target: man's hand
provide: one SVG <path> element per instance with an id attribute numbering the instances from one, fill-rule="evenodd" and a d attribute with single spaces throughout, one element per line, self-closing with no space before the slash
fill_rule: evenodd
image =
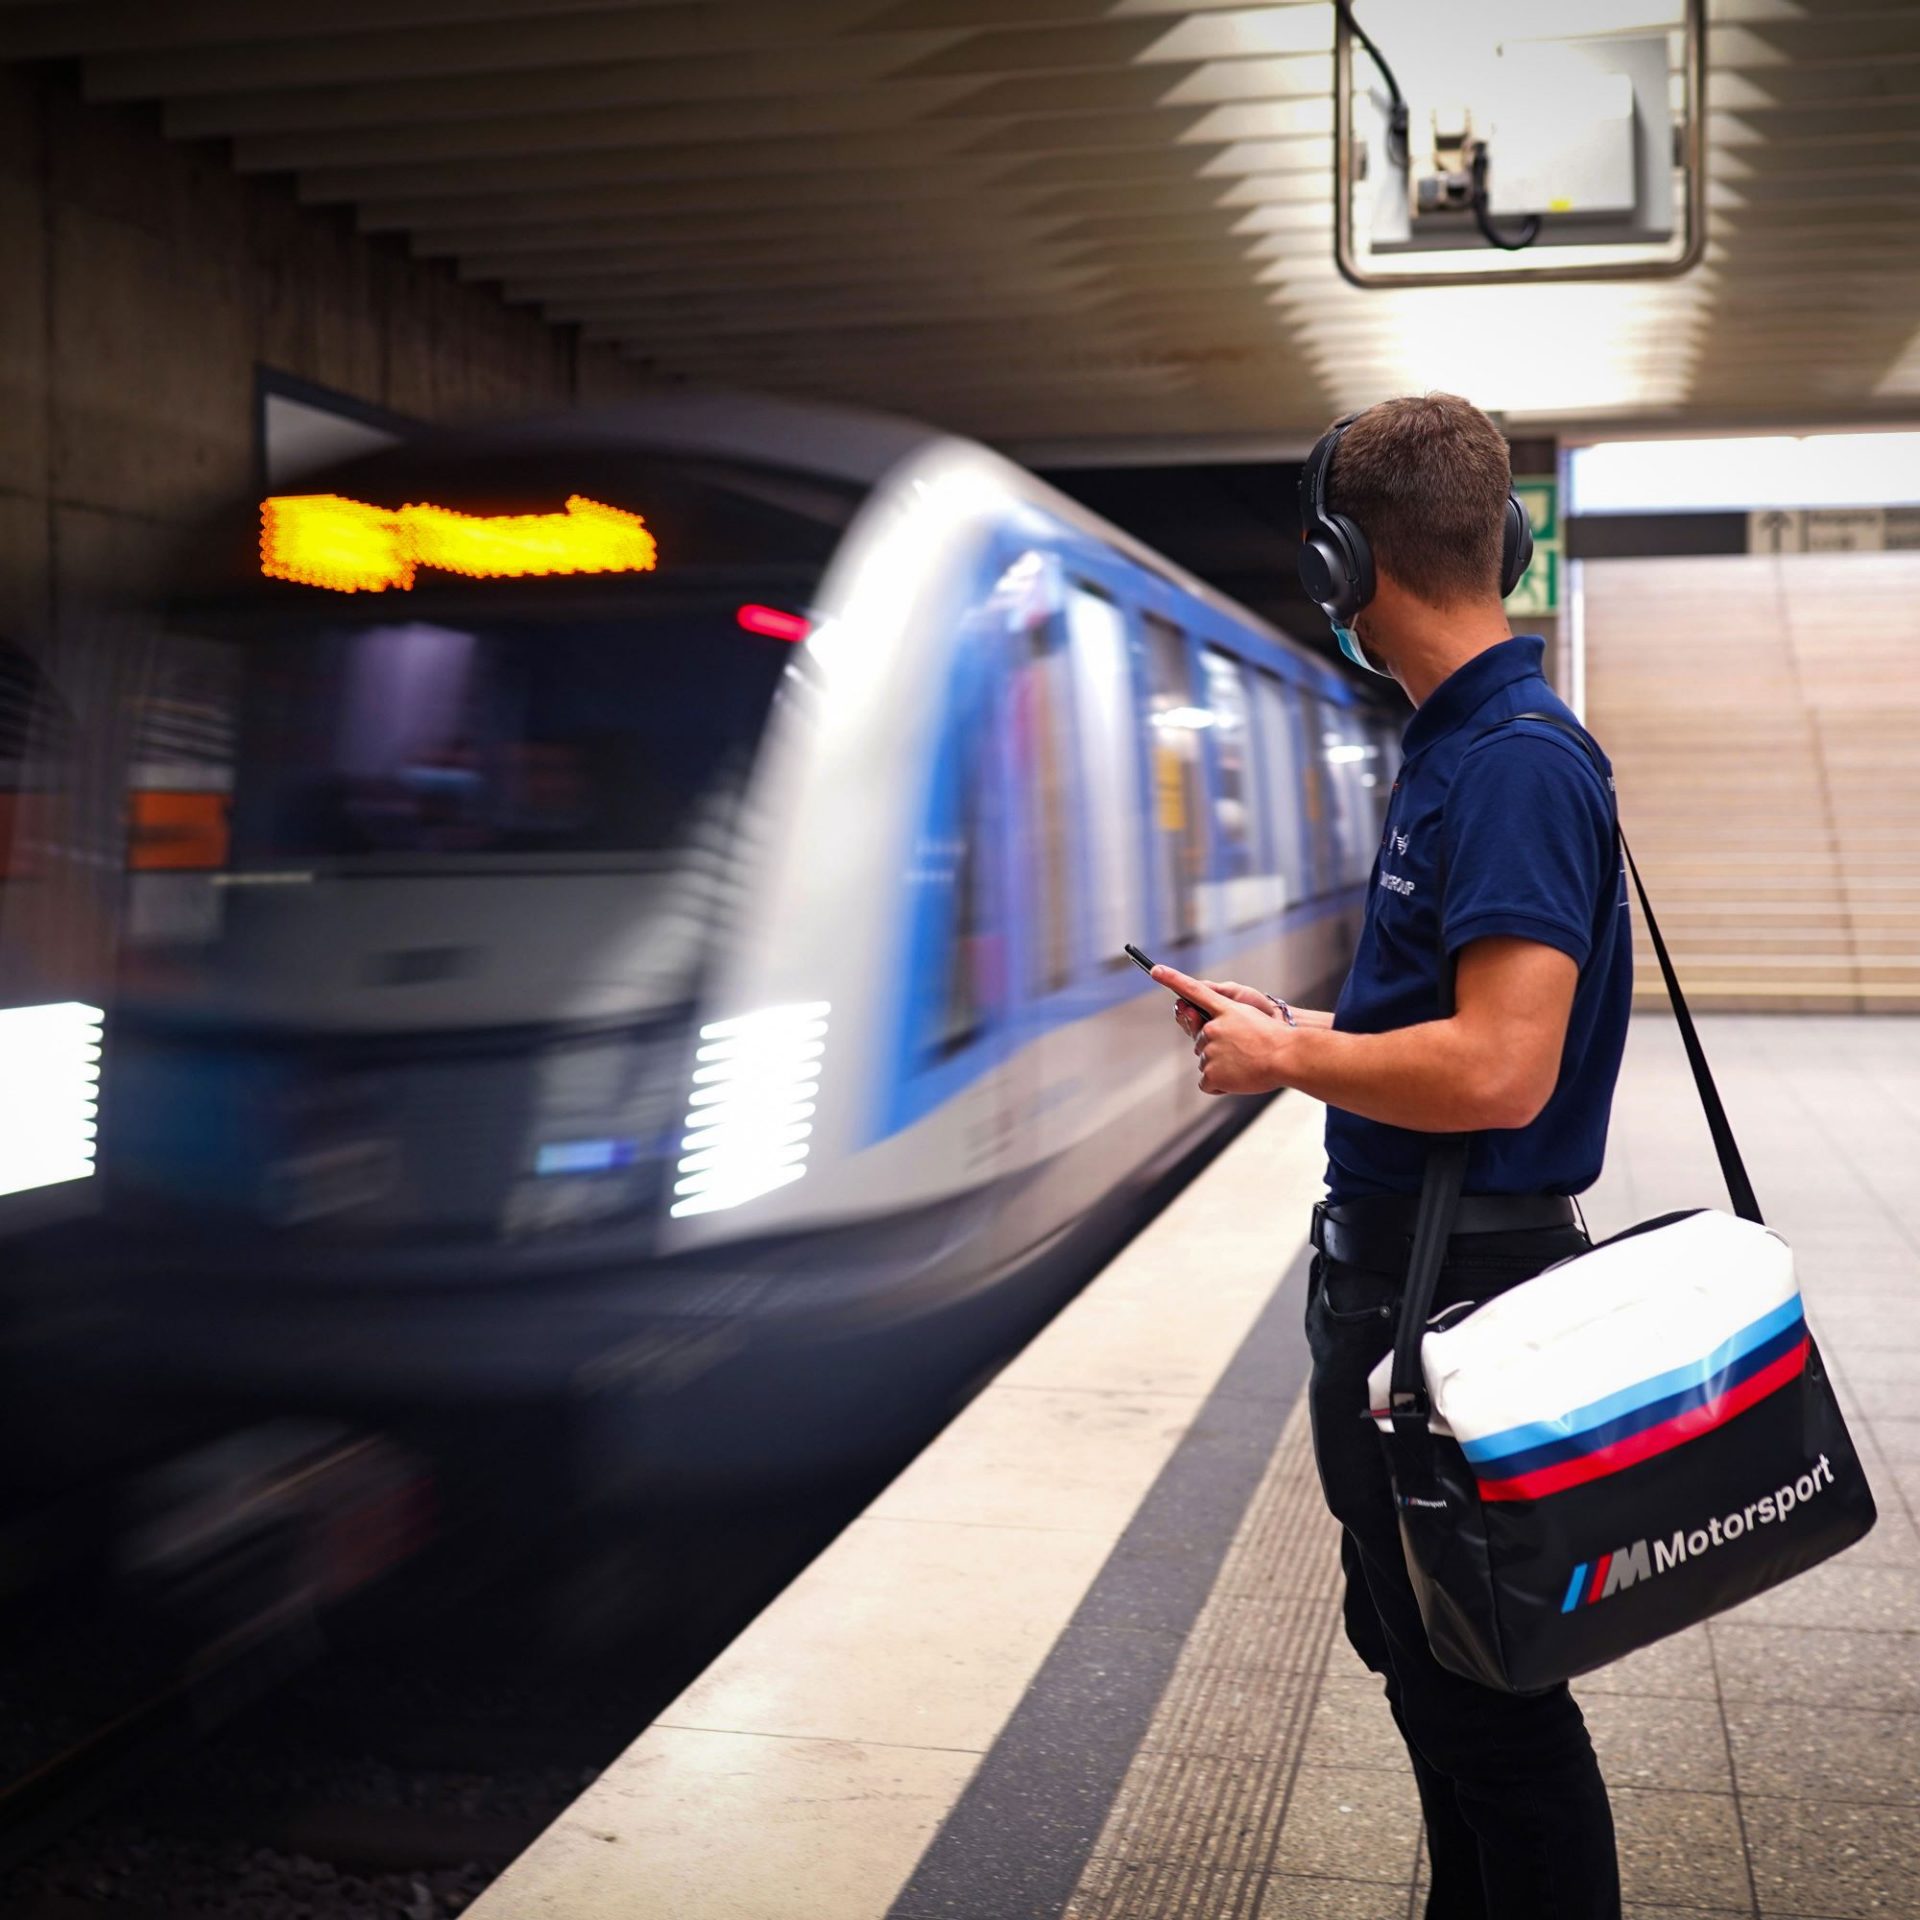
<path id="1" fill-rule="evenodd" d="M 1216 995 L 1235 1001 L 1270 1016 L 1277 1016 L 1277 1010 L 1270 995 L 1237 982 L 1201 980 L 1197 984 L 1211 988 Z M 1183 996 L 1174 1000 L 1174 1014 L 1177 1022 L 1190 1039 L 1197 1039 L 1206 1021 L 1206 1014 L 1191 1000 Z M 1162 968 L 1162 972 L 1173 975 L 1177 970 Z M 1161 974 L 1157 973 L 1152 977 L 1159 979 Z"/>
<path id="2" fill-rule="evenodd" d="M 1163 964 L 1155 968 L 1151 977 L 1180 995 L 1175 1014 L 1184 1031 L 1194 1038 L 1203 1092 L 1253 1094 L 1271 1092 L 1286 1083 L 1280 1065 L 1285 1043 L 1281 1037 L 1291 1032 L 1268 996 L 1238 983 L 1213 983 L 1189 976 Z"/>

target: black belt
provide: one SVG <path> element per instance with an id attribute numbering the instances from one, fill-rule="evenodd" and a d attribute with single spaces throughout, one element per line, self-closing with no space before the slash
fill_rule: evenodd
<path id="1" fill-rule="evenodd" d="M 1311 1243 L 1331 1260 L 1380 1272 L 1402 1272 L 1409 1260 L 1419 1195 L 1385 1194 L 1314 1206 Z M 1572 1198 L 1555 1195 L 1465 1195 L 1458 1200 L 1452 1238 L 1564 1229 L 1576 1225 L 1578 1215 Z"/>

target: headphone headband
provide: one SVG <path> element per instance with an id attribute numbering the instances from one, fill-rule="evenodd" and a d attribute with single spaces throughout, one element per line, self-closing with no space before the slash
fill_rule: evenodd
<path id="1" fill-rule="evenodd" d="M 1301 492 L 1303 539 L 1309 535 L 1313 526 L 1326 517 L 1327 480 L 1334 454 L 1345 431 L 1360 416 L 1356 411 L 1340 418 L 1316 441 L 1303 470 Z"/>

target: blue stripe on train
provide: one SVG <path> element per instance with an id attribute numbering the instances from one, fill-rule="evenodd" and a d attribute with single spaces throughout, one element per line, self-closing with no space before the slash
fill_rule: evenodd
<path id="1" fill-rule="evenodd" d="M 1557 1419 L 1524 1424 L 1463 1444 L 1463 1452 L 1475 1465 L 1520 1454 L 1577 1436 L 1587 1436 L 1599 1427 L 1714 1378 L 1753 1351 L 1803 1323 L 1803 1309 L 1799 1294 L 1733 1335 L 1701 1359 L 1667 1371 L 1577 1409 Z"/>

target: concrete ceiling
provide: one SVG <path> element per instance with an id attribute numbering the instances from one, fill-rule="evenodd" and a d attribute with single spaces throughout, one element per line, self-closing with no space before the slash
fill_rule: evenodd
<path id="1" fill-rule="evenodd" d="M 170 136 L 227 141 L 240 172 L 292 175 L 299 194 L 607 341 L 664 376 L 761 386 L 902 408 L 1039 453 L 1092 445 L 1279 447 L 1311 435 L 1332 410 L 1405 388 L 1447 385 L 1517 419 L 1703 424 L 1908 418 L 1920 407 L 1920 5 L 1914 0 L 1713 0 L 1709 74 L 1710 246 L 1705 266 L 1681 282 L 1363 293 L 1342 283 L 1331 264 L 1331 5 L 1232 6 L 1184 0 L 272 0 L 0 0 L 0 58 L 77 58 L 91 99 L 158 102 Z M 1661 0 L 1539 0 L 1533 11 L 1622 27 L 1677 18 Z M 1415 0 L 1364 0 L 1358 11 L 1392 57 L 1391 22 Z M 1495 0 L 1458 0 L 1464 22 Z"/>

